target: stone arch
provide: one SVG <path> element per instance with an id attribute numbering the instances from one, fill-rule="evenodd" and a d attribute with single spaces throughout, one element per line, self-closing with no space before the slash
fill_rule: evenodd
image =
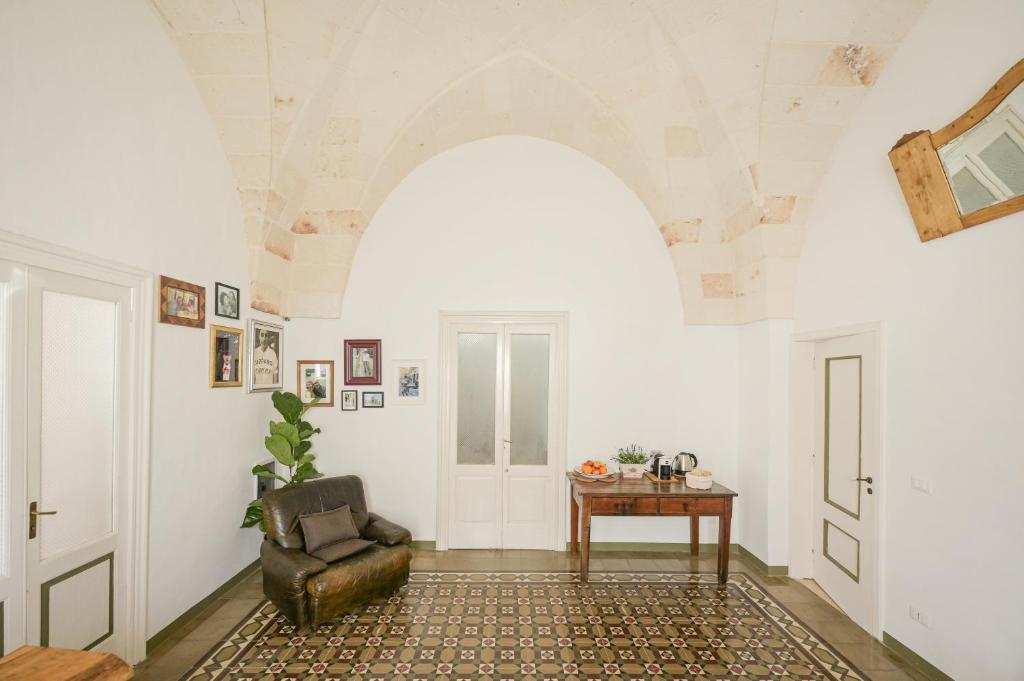
<path id="1" fill-rule="evenodd" d="M 291 229 L 294 241 L 290 287 L 285 314 L 315 317 L 335 317 L 341 314 L 341 300 L 360 236 L 385 198 L 414 168 L 435 155 L 460 144 L 497 135 L 525 135 L 560 143 L 580 151 L 608 168 L 639 196 L 659 226 L 667 245 L 683 252 L 671 254 L 683 294 L 686 318 L 700 317 L 706 280 L 700 269 L 709 250 L 713 269 L 729 272 L 730 257 L 722 257 L 720 204 L 697 126 L 679 125 L 666 130 L 664 147 L 651 149 L 635 140 L 636 133 L 616 111 L 581 83 L 526 51 L 514 51 L 484 64 L 457 79 L 411 114 L 393 137 L 366 177 L 361 191 L 318 206 L 314 199 L 295 220 Z M 689 105 L 687 93 L 680 91 L 674 94 L 682 109 L 678 119 L 696 123 L 710 115 Z M 676 147 L 686 174 L 671 174 L 666 159 Z M 686 205 L 686 193 L 705 195 L 700 209 Z"/>

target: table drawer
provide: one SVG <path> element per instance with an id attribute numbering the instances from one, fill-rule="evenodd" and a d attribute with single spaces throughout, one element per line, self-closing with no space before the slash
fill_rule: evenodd
<path id="1" fill-rule="evenodd" d="M 592 515 L 658 515 L 658 499 L 653 497 L 606 497 L 604 498 L 593 498 L 592 503 Z"/>
<path id="2" fill-rule="evenodd" d="M 720 514 L 724 510 L 725 498 L 696 498 L 662 497 L 658 501 L 660 515 L 689 515 L 693 514 L 712 515 Z"/>

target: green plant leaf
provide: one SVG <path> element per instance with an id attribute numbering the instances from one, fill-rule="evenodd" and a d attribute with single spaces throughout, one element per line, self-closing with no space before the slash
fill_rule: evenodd
<path id="1" fill-rule="evenodd" d="M 278 474 L 268 466 L 260 464 L 253 467 L 251 473 L 259 477 L 271 477 L 281 481 L 287 484 L 288 480 Z"/>
<path id="2" fill-rule="evenodd" d="M 292 478 L 292 483 L 303 482 L 307 480 L 323 477 L 323 474 L 319 472 L 311 462 L 308 462 L 298 467 Z"/>
<path id="3" fill-rule="evenodd" d="M 299 444 L 294 450 L 293 454 L 296 459 L 306 454 L 312 447 L 312 443 L 307 440 L 302 440 Z"/>
<path id="4" fill-rule="evenodd" d="M 297 459 L 297 464 L 300 468 L 304 465 L 308 463 L 312 463 L 315 459 L 317 455 L 311 454 L 305 454 Z"/>
<path id="5" fill-rule="evenodd" d="M 321 432 L 320 428 L 314 428 L 308 421 L 299 421 L 298 427 L 299 437 L 304 440 L 309 439 L 313 435 Z"/>
<path id="6" fill-rule="evenodd" d="M 297 395 L 289 392 L 275 391 L 272 396 L 273 405 L 282 416 L 286 422 L 294 425 L 298 423 L 299 419 L 306 409 Z"/>
<path id="7" fill-rule="evenodd" d="M 292 452 L 292 447 L 286 438 L 278 434 L 274 434 L 265 438 L 265 445 L 268 451 L 282 464 L 290 467 L 294 465 L 294 460 Z"/>
<path id="8" fill-rule="evenodd" d="M 271 434 L 281 435 L 294 447 L 298 445 L 300 441 L 298 428 L 293 424 L 285 422 L 277 422 L 271 421 L 269 427 Z"/>
<path id="9" fill-rule="evenodd" d="M 265 530 L 262 503 L 260 500 L 253 500 L 246 508 L 241 527 L 245 528 L 259 525 L 261 529 Z"/>

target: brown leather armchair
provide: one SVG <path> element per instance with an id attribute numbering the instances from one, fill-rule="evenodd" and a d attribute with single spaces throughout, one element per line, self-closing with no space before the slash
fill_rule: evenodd
<path id="1" fill-rule="evenodd" d="M 367 511 L 362 482 L 357 476 L 343 476 L 316 480 L 271 491 L 262 499 L 267 537 L 260 548 L 264 593 L 292 623 L 299 627 L 306 625 L 313 627 L 377 598 L 390 594 L 408 581 L 411 557 L 411 535 L 409 531 Z M 329 564 L 304 552 L 305 544 L 299 520 L 301 514 L 318 513 L 348 504 L 361 538 L 377 542 L 372 547 L 354 555 Z"/>

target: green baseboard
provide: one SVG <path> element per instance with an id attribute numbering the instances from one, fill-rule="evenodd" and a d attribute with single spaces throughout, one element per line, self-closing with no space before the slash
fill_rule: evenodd
<path id="1" fill-rule="evenodd" d="M 754 554 L 741 545 L 736 545 L 738 548 L 738 552 L 743 558 L 757 567 L 759 571 L 768 576 L 788 576 L 788 565 L 770 566 L 768 565 Z"/>
<path id="2" fill-rule="evenodd" d="M 256 559 L 207 596 L 193 606 L 153 636 L 147 640 L 146 650 L 147 656 L 162 643 L 170 638 L 181 628 L 228 591 L 259 568 L 260 560 Z"/>
<path id="3" fill-rule="evenodd" d="M 883 632 L 883 644 L 889 648 L 908 663 L 912 667 L 923 674 L 931 681 L 954 681 L 954 679 L 940 670 L 908 647 L 893 637 L 887 632 Z"/>
<path id="4" fill-rule="evenodd" d="M 690 544 L 686 542 L 657 543 L 653 542 L 591 542 L 590 547 L 592 552 L 613 551 L 637 551 L 681 555 L 685 557 L 690 555 Z M 788 576 L 788 565 L 769 566 L 740 544 L 730 544 L 730 551 L 740 556 L 753 565 L 761 573 L 766 576 Z M 718 548 L 718 543 L 702 543 L 699 547 L 699 556 L 711 557 L 717 554 Z M 427 550 L 436 550 L 436 541 L 412 541 L 411 546 L 416 549 Z M 566 542 L 566 550 L 570 550 L 570 544 Z"/>

